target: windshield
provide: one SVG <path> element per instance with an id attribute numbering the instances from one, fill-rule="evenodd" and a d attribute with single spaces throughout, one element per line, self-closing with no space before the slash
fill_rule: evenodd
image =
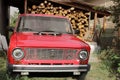
<path id="1" fill-rule="evenodd" d="M 21 17 L 17 30 L 19 32 L 26 32 L 27 31 L 34 32 L 32 31 L 36 32 L 47 31 L 51 31 L 63 33 L 72 33 L 71 26 L 68 20 L 64 18 L 49 17 L 39 16 L 24 16 L 26 17 Z"/>

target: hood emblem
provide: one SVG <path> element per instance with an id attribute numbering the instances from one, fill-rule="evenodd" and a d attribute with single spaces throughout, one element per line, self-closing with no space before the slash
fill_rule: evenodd
<path id="1" fill-rule="evenodd" d="M 52 49 L 51 51 L 50 49 L 50 58 L 54 59 L 56 56 L 56 50 Z"/>

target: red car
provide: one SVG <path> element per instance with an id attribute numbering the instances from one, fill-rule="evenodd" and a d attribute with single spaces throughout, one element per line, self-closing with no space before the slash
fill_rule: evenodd
<path id="1" fill-rule="evenodd" d="M 75 33 L 79 33 L 79 31 L 77 30 L 73 30 L 69 20 L 67 18 L 60 16 L 47 15 L 39 14 L 21 14 L 18 19 L 17 25 L 16 26 L 14 30 L 12 36 L 11 34 L 10 42 L 7 54 L 8 59 L 8 63 L 7 67 L 9 72 L 15 73 L 18 72 L 22 74 L 20 75 L 30 75 L 28 74 L 32 72 L 49 73 L 54 73 L 58 72 L 67 73 L 74 73 L 72 74 L 79 77 L 78 80 L 90 70 L 90 66 L 88 63 L 90 52 L 90 46 L 86 43 L 75 36 Z"/>

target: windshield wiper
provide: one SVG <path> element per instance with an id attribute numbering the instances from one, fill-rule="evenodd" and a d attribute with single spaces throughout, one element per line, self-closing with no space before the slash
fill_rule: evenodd
<path id="1" fill-rule="evenodd" d="M 67 34 L 72 34 L 72 32 L 64 32 L 60 33 L 62 32 L 60 32 L 49 30 L 44 30 L 46 31 L 41 31 L 33 34 L 40 35 L 52 35 L 57 36 L 58 35 L 62 35 L 62 33 L 64 34 L 64 33 Z"/>
<path id="2" fill-rule="evenodd" d="M 61 33 L 59 32 L 48 30 L 44 31 L 41 31 L 35 34 L 42 35 L 55 35 L 53 36 L 61 35 Z"/>
<path id="3" fill-rule="evenodd" d="M 46 30 L 42 31 L 39 32 L 57 32 L 55 31 L 49 30 Z"/>

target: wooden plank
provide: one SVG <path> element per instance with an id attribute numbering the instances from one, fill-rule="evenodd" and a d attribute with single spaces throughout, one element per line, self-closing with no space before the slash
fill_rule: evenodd
<path id="1" fill-rule="evenodd" d="M 24 0 L 24 13 L 27 13 L 27 0 Z"/>
<path id="2" fill-rule="evenodd" d="M 103 21 L 103 32 L 105 32 L 106 26 L 106 16 L 104 16 Z"/>
<path id="3" fill-rule="evenodd" d="M 97 22 L 97 13 L 95 13 L 94 18 L 94 22 L 93 29 L 93 33 L 94 33 L 96 28 Z"/>

